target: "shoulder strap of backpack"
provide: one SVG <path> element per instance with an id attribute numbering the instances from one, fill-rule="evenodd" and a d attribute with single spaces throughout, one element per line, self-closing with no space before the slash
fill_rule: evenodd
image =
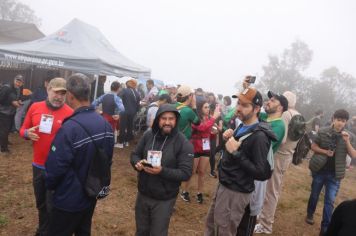
<path id="1" fill-rule="evenodd" d="M 267 156 L 267 160 L 270 165 L 272 171 L 274 168 L 274 158 L 272 146 L 272 142 L 271 142 Z M 255 132 L 251 132 L 249 133 L 248 133 L 239 138 L 239 141 L 243 142 L 243 140 L 244 140 L 252 134 Z"/>
<path id="2" fill-rule="evenodd" d="M 251 135 L 253 132 L 249 132 L 251 133 L 248 133 L 239 138 L 239 142 L 240 140 L 241 142 Z"/>

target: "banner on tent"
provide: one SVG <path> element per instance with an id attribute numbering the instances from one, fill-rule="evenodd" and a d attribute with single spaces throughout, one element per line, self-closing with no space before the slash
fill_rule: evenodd
<path id="1" fill-rule="evenodd" d="M 22 63 L 31 64 L 35 64 L 47 66 L 62 67 L 64 67 L 64 62 L 60 60 L 51 59 L 43 58 L 36 57 L 18 54 L 9 53 L 5 53 L 1 55 L 4 57 L 0 59 L 6 61 Z"/>

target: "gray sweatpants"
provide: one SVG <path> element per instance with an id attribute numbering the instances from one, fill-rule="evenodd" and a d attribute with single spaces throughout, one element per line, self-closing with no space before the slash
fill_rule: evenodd
<path id="1" fill-rule="evenodd" d="M 168 231 L 170 219 L 176 200 L 176 198 L 168 200 L 156 200 L 149 197 L 145 196 L 138 192 L 136 202 L 135 208 L 136 230 L 136 236 L 164 236 L 168 235 Z"/>
<path id="2" fill-rule="evenodd" d="M 208 213 L 206 223 L 205 236 L 235 236 L 239 225 L 245 211 L 246 206 L 249 204 L 250 198 L 251 193 L 243 193 L 234 191 L 229 189 L 218 183 L 217 189 Z"/>

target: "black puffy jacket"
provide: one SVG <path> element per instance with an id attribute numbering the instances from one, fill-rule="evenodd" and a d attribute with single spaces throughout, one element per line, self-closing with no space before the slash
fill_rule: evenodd
<path id="1" fill-rule="evenodd" d="M 231 154 L 225 150 L 222 158 L 219 164 L 219 182 L 226 187 L 232 190 L 245 193 L 249 193 L 255 190 L 254 181 L 266 178 L 266 173 L 270 173 L 270 171 L 266 169 L 270 167 L 267 160 L 267 156 L 271 142 L 276 140 L 276 136 L 273 132 L 269 124 L 261 121 L 254 129 L 252 134 L 243 141 L 236 155 Z"/>
<path id="2" fill-rule="evenodd" d="M 155 135 L 155 141 L 153 147 L 154 150 L 160 150 L 163 145 L 162 154 L 162 158 L 161 162 L 162 170 L 158 175 L 149 174 L 144 171 L 138 171 L 138 191 L 144 195 L 159 200 L 168 200 L 176 197 L 179 192 L 179 187 L 182 181 L 188 181 L 192 174 L 193 160 L 193 146 L 178 129 L 177 125 L 168 136 L 162 135 L 159 128 L 158 123 L 159 117 L 165 112 L 174 112 L 176 115 L 178 125 L 179 113 L 173 105 L 162 105 L 158 110 L 153 124 L 152 129 L 146 131 L 134 150 L 131 155 L 131 165 L 135 168 L 135 164 L 141 160 L 147 158 L 147 151 L 152 149 L 153 140 Z M 167 139 L 165 143 L 164 142 L 167 136 Z"/>

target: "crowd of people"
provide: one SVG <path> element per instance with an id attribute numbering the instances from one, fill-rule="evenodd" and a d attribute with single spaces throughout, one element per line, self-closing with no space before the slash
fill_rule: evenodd
<path id="1" fill-rule="evenodd" d="M 89 169 L 93 169 L 92 161 L 100 151 L 112 159 L 114 148 L 126 148 L 132 144 L 137 125 L 146 130 L 133 149 L 130 160 L 132 166 L 138 173 L 138 191 L 135 207 L 136 235 L 167 235 L 171 216 L 178 196 L 189 203 L 193 192 L 199 205 L 204 203 L 204 181 L 207 175 L 217 179 L 217 186 L 206 219 L 205 235 L 233 235 L 272 234 L 275 214 L 281 193 L 284 175 L 292 162 L 294 152 L 299 141 L 289 135 L 294 124 L 294 117 L 302 115 L 296 110 L 297 96 L 289 90 L 281 94 L 270 91 L 264 96 L 251 84 L 251 76 L 246 76 L 239 92 L 232 96 L 237 99 L 236 105 L 232 104 L 231 97 L 205 92 L 200 88 L 194 90 L 186 85 L 157 87 L 152 79 L 146 81 L 146 91 L 131 77 L 123 84 L 113 81 L 109 91 L 90 102 L 91 86 L 86 75 L 76 73 L 65 79 L 58 77 L 45 79 L 43 88 L 30 95 L 23 87 L 25 77 L 19 74 L 15 77 L 12 84 L 0 85 L 0 134 L 1 156 L 11 157 L 8 138 L 16 116 L 20 117 L 17 125 L 20 136 L 33 142 L 33 186 L 39 222 L 36 235 L 90 235 L 92 218 L 97 200 L 87 195 L 86 184 Z M 332 216 L 336 197 L 347 166 L 347 157 L 356 158 L 355 139 L 356 118 L 349 121 L 349 112 L 343 109 L 336 109 L 329 125 L 323 127 L 320 121 L 323 111 L 317 111 L 312 123 L 313 128 L 309 134 L 312 153 L 309 163 L 312 179 L 310 196 L 307 206 L 305 222 L 312 225 L 314 221 L 313 217 L 321 190 L 325 188 L 324 204 L 320 235 L 335 235 L 336 231 L 353 232 L 355 226 L 350 222 L 352 213 L 347 205 L 354 208 L 354 202 L 342 203 L 334 213 L 347 216 L 343 225 L 340 218 Z M 194 183 L 192 177 L 196 173 L 198 182 Z"/>

